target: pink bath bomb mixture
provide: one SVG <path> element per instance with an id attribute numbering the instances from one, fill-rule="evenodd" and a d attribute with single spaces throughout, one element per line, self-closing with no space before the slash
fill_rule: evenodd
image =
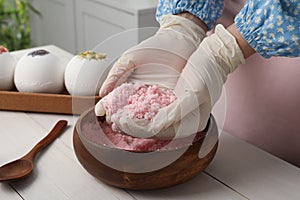
<path id="1" fill-rule="evenodd" d="M 176 100 L 176 97 L 172 90 L 158 87 L 158 85 L 145 85 L 137 84 L 125 83 L 118 87 L 109 94 L 102 100 L 102 104 L 106 111 L 107 115 L 111 115 L 115 113 L 128 114 L 132 118 L 151 120 L 158 113 L 159 109 L 167 106 Z"/>
<path id="2" fill-rule="evenodd" d="M 158 87 L 157 85 L 146 85 L 125 83 L 115 89 L 102 100 L 102 105 L 104 106 L 107 115 L 111 115 L 115 113 L 128 115 L 132 118 L 151 120 L 158 113 L 159 109 L 167 106 L 176 100 L 176 97 L 172 90 Z M 180 146 L 189 144 L 196 140 L 199 140 L 203 135 L 196 134 L 186 138 L 170 140 L 163 140 L 147 138 L 146 139 L 133 137 L 122 133 L 116 126 L 117 125 L 108 122 L 100 123 L 98 121 L 95 123 L 85 124 L 83 127 L 85 133 L 88 138 L 99 144 L 103 144 L 121 149 L 139 151 L 151 151 L 176 148 Z"/>
<path id="3" fill-rule="evenodd" d="M 4 47 L 0 45 L 0 54 L 2 53 L 9 52 L 7 51 L 9 50 Z"/>
<path id="4" fill-rule="evenodd" d="M 97 123 L 87 123 L 82 126 L 82 130 L 85 134 L 88 139 L 93 142 L 102 146 L 105 146 L 120 149 L 134 151 L 143 152 L 147 152 L 154 151 L 156 150 L 165 148 L 168 143 L 170 143 L 170 140 L 147 139 L 137 138 L 127 135 L 121 133 L 117 131 L 113 131 L 111 127 L 111 124 L 105 123 L 107 122 L 101 123 L 95 122 Z"/>
<path id="5" fill-rule="evenodd" d="M 87 118 L 88 120 L 85 121 L 81 127 L 82 133 L 84 133 L 86 138 L 93 143 L 103 146 L 125 150 L 133 151 L 138 152 L 150 152 L 160 150 L 170 150 L 183 147 L 191 144 L 194 142 L 198 141 L 205 136 L 205 132 L 200 132 L 184 138 L 179 138 L 171 140 L 164 140 L 147 138 L 145 139 L 141 138 L 137 138 L 127 135 L 123 134 L 118 131 L 114 131 L 111 127 L 111 125 L 106 122 L 102 122 L 98 121 L 94 113 L 92 111 Z"/>

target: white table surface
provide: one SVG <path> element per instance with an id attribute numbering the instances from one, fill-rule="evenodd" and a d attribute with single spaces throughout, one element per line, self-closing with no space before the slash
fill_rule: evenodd
<path id="1" fill-rule="evenodd" d="M 183 184 L 166 189 L 149 191 L 134 191 L 119 189 L 106 185 L 89 174 L 80 164 L 76 158 L 73 148 L 72 138 L 74 126 L 78 116 L 20 112 L 0 111 L 0 165 L 20 157 L 30 150 L 41 138 L 45 136 L 56 122 L 61 119 L 65 119 L 69 121 L 68 129 L 36 158 L 36 167 L 31 175 L 25 180 L 13 183 L 0 183 L 0 199 L 7 200 L 23 199 L 34 200 L 50 200 L 57 199 L 61 200 L 68 199 L 72 200 L 91 199 L 116 200 L 152 200 L 156 199 L 161 200 L 171 199 L 182 200 L 219 200 L 252 199 L 281 200 L 285 199 L 294 200 L 300 200 L 300 169 L 253 146 L 225 132 L 221 132 L 219 147 L 215 158 L 205 171 L 193 179 Z M 44 48 L 60 51 L 66 59 L 72 57 L 68 53 L 58 49 L 54 46 L 48 46 Z"/>

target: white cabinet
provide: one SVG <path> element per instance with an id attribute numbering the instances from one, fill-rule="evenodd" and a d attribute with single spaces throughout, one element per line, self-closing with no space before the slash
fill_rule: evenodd
<path id="1" fill-rule="evenodd" d="M 34 6 L 41 14 L 41 17 L 34 14 L 30 14 L 31 35 L 34 46 L 40 46 L 49 44 L 53 44 L 71 52 L 75 52 L 77 47 L 76 48 L 76 43 L 75 14 L 74 8 L 75 4 L 75 0 L 33 0 L 32 2 Z"/>
<path id="2" fill-rule="evenodd" d="M 49 44 L 54 44 L 73 53 L 77 53 L 85 50 L 92 49 L 100 43 L 119 33 L 133 29 L 144 27 L 158 27 L 158 24 L 155 19 L 155 14 L 158 1 L 156 0 L 33 0 L 34 6 L 42 13 L 42 17 L 31 15 L 31 23 L 33 44 L 37 46 Z M 126 39 L 129 40 L 135 40 L 133 41 L 127 41 L 127 43 L 138 42 L 153 34 L 150 30 L 149 33 L 137 34 Z"/>

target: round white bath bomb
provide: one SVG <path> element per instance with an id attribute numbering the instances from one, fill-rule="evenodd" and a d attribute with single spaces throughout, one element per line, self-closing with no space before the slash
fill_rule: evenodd
<path id="1" fill-rule="evenodd" d="M 65 71 L 64 79 L 65 81 L 65 86 L 70 95 L 77 96 L 91 96 L 98 95 L 100 88 L 106 77 L 108 69 L 108 63 L 106 59 L 106 55 L 101 53 L 97 53 L 92 51 L 87 51 L 73 57 L 67 65 Z"/>
<path id="2" fill-rule="evenodd" d="M 11 90 L 14 86 L 14 81 L 13 81 L 16 62 L 15 58 L 8 52 L 0 52 L 0 90 L 6 91 Z"/>
<path id="3" fill-rule="evenodd" d="M 51 53 L 45 50 L 41 49 L 42 50 L 37 50 L 24 55 L 19 61 L 16 66 L 14 79 L 15 85 L 18 91 L 22 92 L 43 93 L 59 93 L 63 91 L 64 87 L 64 69 L 63 65 L 61 61 L 58 57 Z"/>

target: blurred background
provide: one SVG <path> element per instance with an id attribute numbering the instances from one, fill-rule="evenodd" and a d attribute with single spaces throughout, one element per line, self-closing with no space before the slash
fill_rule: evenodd
<path id="1" fill-rule="evenodd" d="M 38 46 L 52 44 L 60 47 L 70 52 L 75 54 L 94 47 L 111 36 L 124 31 L 136 28 L 147 27 L 157 27 L 159 26 L 155 19 L 157 0 L 0 0 L 0 43 L 12 50 L 24 49 L 33 46 Z M 143 40 L 146 36 L 137 36 L 137 41 Z"/>
<path id="2" fill-rule="evenodd" d="M 39 16 L 41 16 L 40 12 L 35 9 L 29 1 L 23 0 L 0 0 L 0 44 L 6 47 L 11 50 L 17 50 L 31 47 L 31 37 L 30 33 L 31 29 L 29 19 L 29 14 L 33 13 Z"/>

